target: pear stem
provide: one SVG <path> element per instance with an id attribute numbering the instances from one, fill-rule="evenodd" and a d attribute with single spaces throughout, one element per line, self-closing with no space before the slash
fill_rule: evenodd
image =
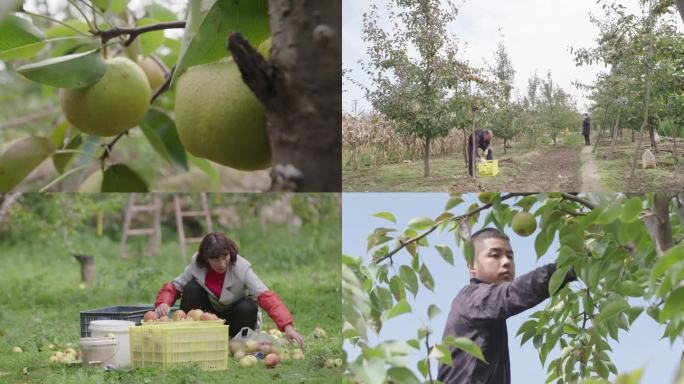
<path id="1" fill-rule="evenodd" d="M 183 21 L 177 21 L 175 22 L 165 22 L 132 28 L 126 28 L 114 27 L 108 30 L 102 31 L 96 31 L 94 35 L 100 36 L 103 43 L 104 43 L 116 37 L 124 35 L 129 35 L 124 44 L 126 46 L 130 45 L 135 39 L 139 35 L 143 33 L 168 29 L 185 28 L 187 22 Z"/>

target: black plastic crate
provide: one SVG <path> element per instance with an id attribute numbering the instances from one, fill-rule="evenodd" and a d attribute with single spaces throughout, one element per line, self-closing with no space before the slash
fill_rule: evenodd
<path id="1" fill-rule="evenodd" d="M 154 305 L 150 305 L 146 306 L 116 306 L 83 311 L 80 312 L 80 321 L 81 337 L 90 337 L 90 333 L 89 326 L 91 321 L 100 320 L 122 320 L 133 321 L 136 325 L 140 325 L 146 312 L 154 309 Z"/>

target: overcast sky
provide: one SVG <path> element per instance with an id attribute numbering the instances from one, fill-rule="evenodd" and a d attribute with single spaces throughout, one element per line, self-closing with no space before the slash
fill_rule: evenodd
<path id="1" fill-rule="evenodd" d="M 355 257 L 363 257 L 367 263 L 371 256 L 366 251 L 367 237 L 377 227 L 390 227 L 403 229 L 412 217 L 422 216 L 435 217 L 442 213 L 449 195 L 445 193 L 343 193 L 342 231 L 343 254 Z M 379 335 L 371 338 L 371 345 L 388 340 L 405 340 L 416 337 L 416 332 L 427 320 L 427 309 L 430 304 L 437 304 L 444 311 L 431 321 L 435 339 L 441 340 L 450 306 L 454 296 L 470 281 L 462 252 L 456 247 L 453 233 L 435 231 L 426 238 L 431 245 L 446 244 L 453 250 L 455 265 L 451 265 L 442 260 L 434 248 L 422 248 L 420 252 L 422 262 L 426 263 L 434 279 L 434 293 L 422 287 L 415 299 L 407 294 L 413 313 L 398 316 L 385 322 Z M 661 339 L 665 328 L 643 313 L 633 324 L 629 332 L 619 331 L 619 343 L 610 338 L 609 343 L 614 351 L 608 353 L 620 373 L 645 367 L 641 383 L 672 383 L 682 351 L 682 341 L 679 337 L 671 347 L 668 340 Z M 544 308 L 548 300 L 507 320 L 511 366 L 512 384 L 530 384 L 545 383 L 547 367 L 542 367 L 536 350 L 530 341 L 520 346 L 521 338 L 515 336 L 520 326 L 533 313 Z M 537 233 L 527 237 L 520 237 L 507 228 L 515 255 L 516 275 L 520 276 L 540 266 L 555 261 L 559 245 L 557 236 L 546 254 L 537 261 L 534 243 Z M 473 194 L 464 194 L 465 202 L 453 210 L 453 214 L 461 214 L 477 197 Z M 372 213 L 390 211 L 396 216 L 397 224 L 371 216 Z M 406 251 L 401 251 L 394 257 L 395 267 L 409 263 L 410 257 Z M 359 355 L 359 350 L 345 342 L 344 346 L 350 362 Z M 408 357 L 408 367 L 418 374 L 416 364 L 421 355 L 414 353 Z M 547 359 L 547 364 L 560 355 L 560 349 L 557 345 Z M 645 305 L 642 301 L 630 297 L 629 302 L 634 306 Z M 582 283 L 576 282 L 570 284 L 573 290 L 584 287 Z M 482 228 L 483 214 L 474 230 Z M 433 374 L 436 374 L 436 365 L 432 364 Z"/>
<path id="2" fill-rule="evenodd" d="M 516 92 L 525 93 L 527 80 L 536 70 L 540 77 L 551 69 L 553 79 L 564 89 L 574 96 L 580 111 L 587 110 L 587 100 L 584 93 L 571 84 L 576 81 L 590 84 L 598 72 L 606 68 L 602 65 L 576 67 L 569 48 L 594 47 L 598 29 L 590 23 L 589 14 L 603 15 L 602 7 L 593 0 L 489 0 L 485 1 L 467 0 L 457 0 L 459 14 L 447 30 L 459 39 L 460 55 L 475 67 L 483 67 L 486 61 L 493 63 L 501 28 L 504 35 L 504 41 L 516 73 L 515 80 Z M 388 0 L 370 0 L 366 1 L 343 1 L 343 68 L 352 70 L 351 75 L 355 80 L 363 82 L 369 81 L 360 70 L 359 59 L 367 59 L 362 33 L 363 13 L 369 11 L 371 4 L 376 4 L 384 16 Z M 354 100 L 357 100 L 357 111 L 369 111 L 371 107 L 360 88 L 345 80 L 343 84 L 343 111 L 352 112 Z M 639 0 L 623 0 L 623 4 L 633 13 L 640 14 Z M 389 21 L 385 17 L 378 22 L 385 30 L 389 30 Z M 678 20 L 680 31 L 684 30 L 684 25 Z"/>

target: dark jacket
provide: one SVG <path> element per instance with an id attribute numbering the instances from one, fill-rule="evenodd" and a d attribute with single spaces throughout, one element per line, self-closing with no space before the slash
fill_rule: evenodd
<path id="1" fill-rule="evenodd" d="M 511 382 L 506 319 L 538 304 L 548 297 L 548 282 L 556 268 L 554 264 L 547 264 L 508 283 L 492 284 L 483 282 L 475 278 L 471 279 L 471 283 L 462 289 L 453 300 L 444 331 L 443 336 L 466 337 L 474 341 L 481 349 L 487 364 L 459 349 L 451 349 L 453 366 L 440 364 L 438 368 L 438 379 L 447 384 L 506 384 Z M 576 278 L 573 273 L 569 273 L 565 283 Z"/>
<path id="2" fill-rule="evenodd" d="M 475 141 L 475 147 L 485 151 L 490 145 L 490 140 L 485 140 L 484 136 L 486 131 L 487 130 L 477 129 L 474 131 Z M 468 138 L 468 152 L 471 153 L 473 146 L 473 133 L 471 133 Z"/>
<path id="3" fill-rule="evenodd" d="M 586 136 L 590 134 L 590 119 L 589 117 L 585 117 L 582 124 L 582 135 Z"/>

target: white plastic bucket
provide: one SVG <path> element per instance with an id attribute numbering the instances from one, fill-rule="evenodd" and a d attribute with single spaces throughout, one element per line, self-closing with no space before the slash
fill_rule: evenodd
<path id="1" fill-rule="evenodd" d="M 97 366 L 104 367 L 108 365 L 112 366 L 116 366 L 116 354 L 120 343 L 116 337 L 89 337 L 89 338 L 80 338 L 80 344 L 82 365 L 86 367 Z"/>
<path id="2" fill-rule="evenodd" d="M 130 342 L 128 330 L 130 326 L 135 326 L 135 323 L 131 321 L 117 320 L 97 320 L 95 321 L 91 321 L 89 327 L 92 337 L 104 337 L 106 334 L 111 333 L 117 337 L 119 346 L 116 355 L 116 364 L 114 364 L 114 368 L 130 367 Z"/>

